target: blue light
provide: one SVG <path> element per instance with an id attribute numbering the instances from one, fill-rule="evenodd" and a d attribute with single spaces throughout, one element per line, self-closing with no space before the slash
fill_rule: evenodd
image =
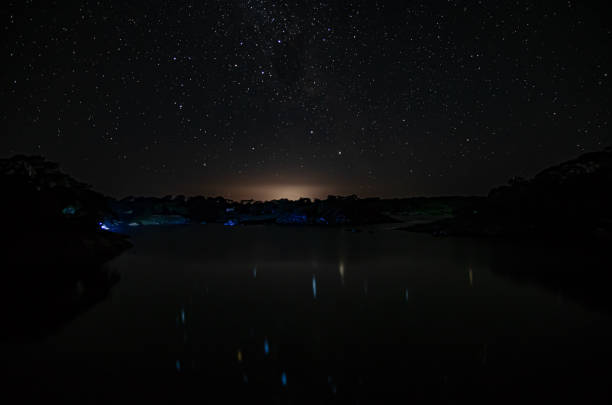
<path id="1" fill-rule="evenodd" d="M 176 360 L 176 370 L 177 372 L 181 372 L 181 365 L 180 360 Z"/>
<path id="2" fill-rule="evenodd" d="M 267 338 L 264 341 L 264 351 L 267 356 L 269 353 L 269 344 Z"/>
<path id="3" fill-rule="evenodd" d="M 181 309 L 181 314 L 180 312 L 181 319 L 181 321 L 184 325 L 185 323 L 185 310 L 183 309 Z"/>
<path id="4" fill-rule="evenodd" d="M 279 216 L 276 220 L 277 223 L 282 224 L 306 224 L 308 223 L 308 219 L 306 215 L 305 214 L 289 213 L 291 214 L 286 214 Z"/>
<path id="5" fill-rule="evenodd" d="M 100 222 L 99 225 L 102 230 L 110 230 L 110 228 L 106 225 L 104 223 Z"/>
<path id="6" fill-rule="evenodd" d="M 314 275 L 313 274 L 312 282 L 313 298 L 317 299 L 317 290 L 316 279 Z"/>
<path id="7" fill-rule="evenodd" d="M 286 386 L 287 384 L 287 377 L 285 372 L 283 372 L 281 376 L 281 382 L 283 386 Z"/>
<path id="8" fill-rule="evenodd" d="M 223 224 L 226 226 L 233 226 L 237 225 L 237 222 L 235 220 L 231 219 L 227 221 Z"/>

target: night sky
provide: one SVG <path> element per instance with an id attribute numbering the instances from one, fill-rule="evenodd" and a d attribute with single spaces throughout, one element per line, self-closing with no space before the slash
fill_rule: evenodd
<path id="1" fill-rule="evenodd" d="M 310 197 L 353 193 L 360 196 L 405 197 L 421 195 L 482 194 L 513 176 L 527 177 L 552 164 L 610 145 L 612 23 L 604 2 L 546 1 L 298 1 L 244 0 L 222 1 L 106 1 L 13 1 L 0 5 L 2 66 L 0 86 L 1 119 L 0 154 L 3 158 L 17 153 L 38 154 L 60 163 L 66 172 L 111 196 L 185 194 L 220 195 L 237 200 Z"/>

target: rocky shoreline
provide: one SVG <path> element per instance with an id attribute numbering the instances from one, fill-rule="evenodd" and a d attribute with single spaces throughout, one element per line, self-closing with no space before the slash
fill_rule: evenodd
<path id="1" fill-rule="evenodd" d="M 300 226 L 361 226 L 377 224 L 400 224 L 406 222 L 407 217 L 409 223 L 428 222 L 451 216 L 457 211 L 474 205 L 481 197 L 445 197 L 390 199 L 370 198 L 361 199 L 356 196 L 328 196 L 326 200 L 304 198 L 293 201 L 284 199 L 263 202 L 250 200 L 237 202 L 220 197 L 186 197 L 180 196 L 152 197 L 128 197 L 121 200 L 109 200 L 113 215 L 104 219 L 104 225 L 112 229 L 143 226 L 221 223 L 227 226 L 262 224 L 270 224 Z"/>

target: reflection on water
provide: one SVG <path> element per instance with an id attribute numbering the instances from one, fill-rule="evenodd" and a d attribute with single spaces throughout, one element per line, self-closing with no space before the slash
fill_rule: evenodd
<path id="1" fill-rule="evenodd" d="M 61 267 L 50 266 L 46 268 L 14 267 L 11 273 L 7 268 L 0 291 L 0 314 L 3 324 L 0 340 L 12 340 L 27 341 L 41 339 L 59 330 L 63 325 L 72 321 L 77 317 L 108 297 L 111 289 L 119 280 L 119 275 L 103 266 L 94 266 L 90 268 L 65 266 Z"/>
<path id="2" fill-rule="evenodd" d="M 553 293 L 558 301 L 562 301 L 565 296 L 592 309 L 612 313 L 612 301 L 609 294 L 609 286 L 612 281 L 612 273 L 608 269 L 612 268 L 612 256 L 608 255 L 609 246 L 590 246 L 582 244 L 576 244 L 536 246 L 532 244 L 510 245 L 506 244 L 491 248 L 492 256 L 490 266 L 492 272 L 499 275 L 520 283 L 539 286 Z"/>
<path id="3" fill-rule="evenodd" d="M 283 386 L 286 386 L 287 384 L 287 377 L 285 372 L 283 372 L 281 376 L 281 382 Z"/>
<path id="4" fill-rule="evenodd" d="M 105 299 L 94 302 L 42 341 L 25 343 L 3 342 L 2 355 L 11 366 L 8 382 L 24 392 L 36 392 L 66 400 L 114 402 L 119 398 L 135 400 L 210 402 L 212 393 L 226 395 L 225 401 L 280 403 L 382 403 L 398 395 L 406 402 L 455 402 L 461 400 L 514 403 L 529 392 L 533 401 L 578 400 L 583 403 L 607 394 L 609 373 L 597 371 L 612 359 L 608 343 L 612 333 L 606 307 L 571 299 L 557 300 L 559 288 L 567 297 L 580 298 L 562 288 L 514 274 L 507 269 L 554 266 L 555 274 L 569 266 L 575 271 L 582 264 L 596 265 L 577 255 L 550 260 L 550 249 L 540 251 L 510 244 L 466 239 L 441 239 L 401 232 L 346 232 L 340 229 L 299 228 L 267 226 L 231 227 L 210 225 L 133 230 L 134 248 L 109 264 L 121 274 L 121 282 L 106 290 Z M 83 280 L 74 293 L 88 294 L 88 284 Z M 474 275 L 478 272 L 478 285 L 474 289 Z"/>

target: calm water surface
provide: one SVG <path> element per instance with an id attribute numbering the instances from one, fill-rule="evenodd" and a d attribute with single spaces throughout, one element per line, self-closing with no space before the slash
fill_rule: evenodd
<path id="1" fill-rule="evenodd" d="M 470 239 L 440 238 L 397 231 L 350 232 L 344 229 L 264 226 L 234 227 L 206 225 L 130 230 L 134 247 L 107 265 L 121 277 L 107 297 L 47 335 L 29 342 L 2 342 L 7 384 L 23 389 L 23 394 L 58 397 L 64 400 L 103 402 L 158 400 L 217 404 L 216 396 L 266 403 L 376 403 L 398 398 L 403 401 L 450 402 L 469 400 L 498 403 L 548 401 L 556 398 L 606 402 L 610 380 L 610 311 L 566 296 L 562 290 L 508 276 L 508 269 L 569 264 L 560 248 L 532 249 L 504 243 Z"/>

